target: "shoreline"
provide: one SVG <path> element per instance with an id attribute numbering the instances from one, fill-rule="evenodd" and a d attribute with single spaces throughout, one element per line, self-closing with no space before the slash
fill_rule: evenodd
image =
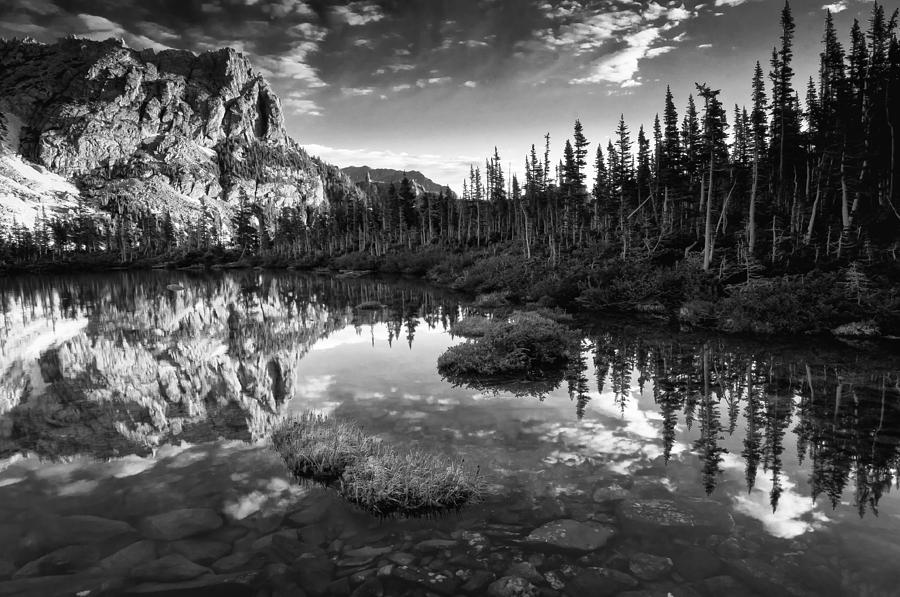
<path id="1" fill-rule="evenodd" d="M 800 330 L 782 330 L 766 318 L 752 317 L 740 327 L 732 325 L 719 313 L 734 296 L 714 296 L 707 300 L 666 301 L 651 297 L 602 306 L 586 306 L 583 295 L 567 301 L 557 296 L 571 270 L 584 266 L 578 259 L 571 258 L 555 266 L 541 265 L 542 260 L 535 258 L 529 262 L 509 252 L 484 250 L 404 251 L 377 257 L 360 254 L 347 254 L 336 257 L 321 257 L 304 261 L 238 255 L 229 251 L 213 254 L 152 258 L 126 263 L 113 259 L 77 259 L 26 264 L 0 264 L 0 276 L 77 274 L 160 270 L 188 272 L 211 272 L 237 270 L 297 271 L 346 278 L 357 278 L 378 275 L 396 275 L 421 280 L 440 288 L 471 294 L 476 305 L 488 309 L 511 307 L 526 309 L 559 308 L 575 316 L 613 316 L 679 326 L 684 329 L 758 338 L 800 336 L 811 338 L 822 337 L 841 340 L 900 340 L 900 330 L 884 329 L 876 319 L 843 317 L 844 321 L 830 322 L 816 329 Z M 532 265 L 542 268 L 544 273 L 559 279 L 540 281 L 549 292 L 521 296 L 516 287 L 529 282 L 523 279 L 492 279 L 483 284 L 471 283 L 491 259 L 515 259 L 524 273 Z M 784 274 L 762 279 L 764 283 L 781 284 L 799 275 L 809 276 L 828 271 L 816 269 L 804 274 Z M 645 268 L 651 275 L 664 276 L 673 268 L 658 266 Z M 601 261 L 602 265 L 617 265 L 621 261 L 614 258 Z M 876 288 L 876 292 L 890 292 L 892 288 Z M 713 276 L 707 276 L 707 282 L 714 282 Z"/>

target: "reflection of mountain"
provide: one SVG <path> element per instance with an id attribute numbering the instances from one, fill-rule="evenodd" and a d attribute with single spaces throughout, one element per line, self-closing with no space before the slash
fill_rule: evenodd
<path id="1" fill-rule="evenodd" d="M 0 455 L 25 448 L 51 458 L 86 452 L 102 457 L 125 453 L 146 453 L 164 441 L 175 437 L 195 441 L 219 437 L 255 439 L 265 435 L 292 391 L 294 368 L 316 341 L 345 326 L 390 321 L 398 336 L 404 323 L 406 342 L 413 340 L 417 315 L 426 315 L 430 326 L 455 315 L 455 309 L 444 309 L 431 294 L 394 285 L 338 281 L 325 278 L 245 276 L 198 280 L 174 280 L 168 276 L 127 276 L 52 282 L 26 281 L 0 289 L 4 314 L 0 335 Z M 378 305 L 373 310 L 354 309 L 360 302 Z"/>
<path id="2" fill-rule="evenodd" d="M 720 444 L 725 434 L 743 433 L 742 449 L 748 490 L 753 488 L 759 468 L 771 478 L 770 503 L 775 510 L 782 492 L 782 473 L 785 436 L 790 427 L 796 433 L 798 458 L 811 460 L 810 491 L 814 497 L 824 494 L 836 507 L 844 490 L 853 484 L 860 515 L 870 508 L 875 512 L 881 495 L 890 488 L 894 473 L 900 466 L 900 371 L 896 358 L 878 359 L 880 353 L 862 354 L 817 346 L 815 351 L 742 344 L 735 340 L 712 341 L 694 337 L 657 339 L 646 330 L 620 329 L 612 333 L 608 328 L 593 337 L 599 391 L 609 382 L 615 402 L 622 404 L 632 390 L 631 371 L 638 371 L 641 379 L 653 379 L 653 397 L 661 413 L 665 460 L 669 460 L 679 424 L 700 429 L 692 447 L 701 459 L 701 478 L 708 494 L 715 489 L 726 449 Z"/>

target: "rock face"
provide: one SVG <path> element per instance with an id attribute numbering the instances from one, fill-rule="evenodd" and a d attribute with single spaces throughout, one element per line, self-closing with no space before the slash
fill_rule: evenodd
<path id="1" fill-rule="evenodd" d="M 197 55 L 181 50 L 132 50 L 118 40 L 94 41 L 69 37 L 51 45 L 28 41 L 0 41 L 0 162 L 0 212 L 26 226 L 34 224 L 33 202 L 45 200 L 58 217 L 65 211 L 52 209 L 62 204 L 72 207 L 73 189 L 63 183 L 71 180 L 86 205 L 112 215 L 123 210 L 168 209 L 177 224 L 204 210 L 227 237 L 235 204 L 245 195 L 259 209 L 260 225 L 266 225 L 264 215 L 288 208 L 322 208 L 330 192 L 361 194 L 338 169 L 313 162 L 285 132 L 281 103 L 262 75 L 254 71 L 247 57 L 229 48 Z M 46 181 L 56 175 L 64 178 L 47 187 Z"/>

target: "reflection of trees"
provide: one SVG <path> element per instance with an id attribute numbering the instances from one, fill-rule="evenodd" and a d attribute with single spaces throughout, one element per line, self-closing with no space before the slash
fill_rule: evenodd
<path id="1" fill-rule="evenodd" d="M 407 342 L 411 345 L 420 315 L 431 328 L 456 316 L 458 305 L 413 285 L 301 276 L 270 276 L 250 274 L 192 280 L 164 275 L 124 275 L 115 278 L 19 279 L 0 285 L 0 416 L 0 454 L 25 449 L 53 458 L 86 452 L 101 457 L 145 451 L 173 437 L 199 441 L 220 437 L 254 439 L 266 434 L 292 392 L 294 368 L 315 342 L 346 326 L 385 323 L 392 329 L 405 324 Z M 32 355 L 35 363 L 11 353 L 11 348 L 43 342 L 54 348 Z M 68 337 L 53 340 L 54 328 L 74 318 L 85 322 Z M 365 302 L 375 308 L 356 309 Z"/>
<path id="2" fill-rule="evenodd" d="M 631 379 L 622 370 L 630 362 L 641 379 L 653 379 L 653 397 L 662 418 L 661 432 L 665 461 L 669 461 L 680 424 L 699 435 L 691 446 L 701 459 L 701 478 L 707 493 L 715 489 L 725 449 L 719 444 L 725 434 L 742 436 L 740 455 L 744 461 L 747 488 L 752 491 L 760 468 L 771 481 L 770 504 L 776 509 L 783 489 L 783 463 L 786 433 L 790 427 L 797 436 L 797 457 L 811 468 L 810 491 L 815 498 L 823 494 L 835 507 L 850 486 L 861 516 L 868 508 L 877 512 L 878 500 L 889 488 L 900 465 L 900 379 L 896 359 L 887 358 L 879 363 L 879 354 L 864 355 L 840 349 L 817 347 L 814 352 L 734 340 L 716 341 L 689 338 L 658 338 L 643 330 L 610 330 L 609 326 L 600 334 L 592 335 L 598 390 L 608 387 L 616 404 L 621 405 L 631 389 Z"/>

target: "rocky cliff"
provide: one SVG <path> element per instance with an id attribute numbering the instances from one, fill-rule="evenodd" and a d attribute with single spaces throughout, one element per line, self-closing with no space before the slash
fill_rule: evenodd
<path id="1" fill-rule="evenodd" d="M 326 209 L 331 193 L 359 195 L 360 191 L 337 169 L 310 158 L 285 132 L 281 103 L 264 78 L 254 70 L 247 57 L 229 48 L 197 55 L 181 50 L 132 50 L 117 40 L 93 41 L 70 37 L 49 45 L 26 40 L 0 41 L 0 218 L 31 228 L 41 218 L 63 217 L 76 211 L 89 211 L 99 217 L 149 210 L 171 214 L 176 225 L 192 221 L 203 210 L 226 237 L 230 234 L 231 215 L 242 197 L 254 203 L 260 216 L 280 213 L 283 208 L 297 208 L 305 217 L 312 209 Z"/>

